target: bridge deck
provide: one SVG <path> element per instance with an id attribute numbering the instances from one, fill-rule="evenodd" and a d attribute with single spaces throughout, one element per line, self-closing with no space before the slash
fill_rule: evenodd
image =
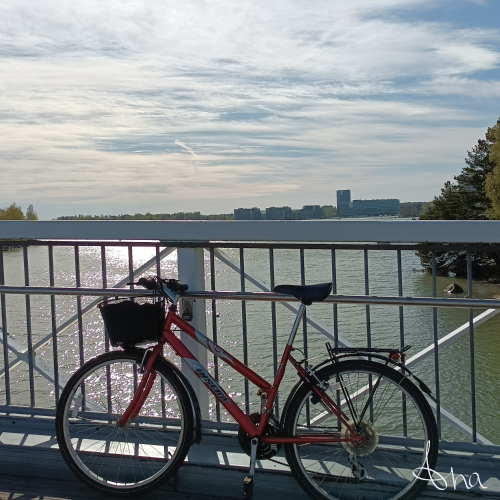
<path id="1" fill-rule="evenodd" d="M 57 448 L 53 419 L 5 415 L 0 417 L 0 500 L 27 499 L 56 499 L 63 500 L 100 499 L 105 498 L 79 481 L 67 467 Z M 234 435 L 205 433 L 201 444 L 191 448 L 186 465 L 181 468 L 178 477 L 177 491 L 173 491 L 175 482 L 171 481 L 154 491 L 140 497 L 147 500 L 168 498 L 172 500 L 208 498 L 241 498 L 242 482 L 248 467 L 248 457 L 242 452 Z M 455 492 L 450 480 L 448 490 L 439 491 L 430 484 L 421 498 L 436 499 L 469 499 L 479 494 L 492 498 L 500 498 L 500 455 L 442 451 L 437 466 L 439 473 L 449 474 L 451 466 L 455 472 L 468 476 L 474 472 L 478 473 L 482 483 L 489 489 L 481 490 L 476 486 L 467 492 L 463 483 L 459 484 Z M 309 498 L 300 488 L 286 466 L 267 461 L 258 462 L 254 498 L 282 498 L 286 496 L 288 500 L 305 500 Z M 281 462 L 286 462 L 281 452 L 276 458 Z"/>

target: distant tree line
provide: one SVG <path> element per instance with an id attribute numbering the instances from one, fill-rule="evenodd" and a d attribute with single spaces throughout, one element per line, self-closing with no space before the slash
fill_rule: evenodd
<path id="1" fill-rule="evenodd" d="M 329 205 L 324 205 L 322 207 L 325 219 L 326 218 L 333 218 L 337 217 L 337 209 L 335 206 Z"/>
<path id="2" fill-rule="evenodd" d="M 426 206 L 419 220 L 500 220 L 500 118 L 494 127 L 488 128 L 484 140 L 480 139 L 472 151 L 468 151 L 468 156 L 465 160 L 466 165 L 462 170 L 460 174 L 454 177 L 454 182 L 447 181 L 441 190 L 441 194 Z M 493 251 L 471 254 L 472 268 L 472 274 L 475 279 L 488 279 L 497 282 L 500 278 L 500 253 Z M 467 251 L 463 251 L 445 251 L 436 253 L 436 272 L 441 275 L 448 275 L 451 271 L 458 277 L 467 277 Z M 428 252 L 417 252 L 426 271 L 432 269 L 432 255 Z"/>
<path id="3" fill-rule="evenodd" d="M 419 217 L 422 213 L 424 208 L 427 203 L 421 202 L 400 202 L 400 208 L 399 217 L 403 218 L 412 217 Z"/>
<path id="4" fill-rule="evenodd" d="M 11 205 L 4 209 L 0 208 L 0 220 L 38 220 L 38 215 L 34 209 L 33 205 L 29 205 L 25 214 L 21 207 L 14 202 Z"/>
<path id="5" fill-rule="evenodd" d="M 137 213 L 133 215 L 126 214 L 116 215 L 85 215 L 81 214 L 73 216 L 62 216 L 57 218 L 56 220 L 234 220 L 234 214 L 221 214 L 203 215 L 199 212 L 181 212 L 170 214 L 167 213 L 153 214 L 149 212 L 145 214 Z"/>

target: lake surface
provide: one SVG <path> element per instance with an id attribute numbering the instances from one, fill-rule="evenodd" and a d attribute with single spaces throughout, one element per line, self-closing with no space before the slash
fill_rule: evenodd
<path id="1" fill-rule="evenodd" d="M 494 443 L 500 444 L 500 430 L 497 424 L 500 411 L 500 314 L 475 329 L 476 397 L 478 432 Z M 469 334 L 440 350 L 439 358 L 442 406 L 467 424 L 471 426 L 471 407 Z M 273 370 L 271 304 L 262 302 L 247 302 L 249 365 L 268 380 L 272 379 Z M 396 251 L 369 251 L 369 293 L 375 295 L 397 296 L 398 292 Z M 243 361 L 241 301 L 217 301 L 217 318 L 219 344 Z M 363 251 L 336 250 L 338 294 L 364 295 L 365 291 L 363 259 Z M 433 342 L 433 308 L 405 306 L 404 311 L 405 342 L 412 345 L 409 358 Z M 400 341 L 399 308 L 392 306 L 371 306 L 369 310 L 372 346 L 398 347 Z M 338 305 L 338 334 L 356 346 L 367 346 L 367 315 L 365 305 Z M 402 251 L 403 296 L 432 297 L 432 277 L 421 271 L 420 261 L 413 251 Z M 80 366 L 80 348 L 77 323 L 58 336 L 58 357 L 61 376 L 66 378 Z M 85 361 L 104 351 L 104 331 L 99 312 L 95 308 L 83 317 L 83 354 Z M 274 250 L 275 284 L 300 284 L 300 256 L 298 250 Z M 305 272 L 307 284 L 332 281 L 331 252 L 324 250 L 305 250 Z M 26 302 L 24 296 L 7 295 L 7 329 L 16 340 L 27 346 Z M 30 300 L 33 344 L 49 336 L 52 330 L 49 296 L 32 296 Z M 76 287 L 74 248 L 70 247 L 54 247 L 55 287 Z M 81 286 L 102 287 L 100 247 L 80 247 Z M 106 247 L 107 285 L 112 286 L 128 276 L 128 255 L 126 247 Z M 46 247 L 29 246 L 30 285 L 49 286 L 48 252 Z M 270 278 L 268 250 L 249 249 L 245 251 L 245 271 L 269 287 Z M 12 404 L 29 406 L 29 390 L 27 364 L 21 363 L 11 371 Z M 23 255 L 22 248 L 4 252 L 5 281 L 6 285 L 24 285 Z M 438 309 L 438 336 L 442 337 L 468 321 L 468 309 Z M 240 375 L 220 364 L 219 372 L 222 385 L 235 400 L 243 404 L 244 385 Z M 216 259 L 216 290 L 240 290 L 240 276 Z M 294 318 L 293 314 L 277 303 L 278 356 L 284 348 Z M 36 407 L 54 407 L 54 389 L 43 376 L 36 375 Z M 57 326 L 77 313 L 77 298 L 58 296 L 56 300 Z M 329 304 L 315 304 L 308 307 L 308 316 L 317 319 L 333 333 L 333 306 Z M 324 335 L 308 326 L 308 355 L 324 358 L 326 354 Z M 435 391 L 434 360 L 433 355 L 414 367 L 414 371 Z M 500 286 L 474 282 L 473 298 L 491 298 L 500 293 Z M 161 262 L 162 277 L 177 277 L 177 257 L 175 251 Z M 134 267 L 138 267 L 154 256 L 154 248 L 133 248 Z M 298 380 L 293 370 L 286 373 L 279 405 L 284 405 L 288 391 Z M 453 281 L 467 290 L 466 280 L 437 277 L 438 296 L 446 296 L 444 289 Z M 51 340 L 37 352 L 47 364 L 53 364 L 53 344 Z M 443 438 L 449 440 L 466 440 L 464 436 L 443 422 Z M 212 323 L 211 304 L 207 300 L 207 332 L 211 337 Z M 250 393 L 251 408 L 259 409 L 259 400 L 251 386 Z M 210 289 L 209 258 L 205 253 L 206 289 Z M 5 404 L 5 380 L 0 378 L 0 404 Z M 238 250 L 226 249 L 225 253 L 237 262 L 239 257 Z M 304 349 L 301 327 L 294 347 Z M 251 283 L 246 282 L 246 291 L 258 291 Z M 82 297 L 83 307 L 92 301 L 92 297 Z M 144 275 L 157 273 L 153 265 Z M 214 403 L 211 399 L 211 414 L 214 419 Z M 209 366 L 213 370 L 213 359 L 209 357 Z M 223 412 L 222 420 L 229 419 Z M 0 364 L 3 369 L 3 351 Z"/>

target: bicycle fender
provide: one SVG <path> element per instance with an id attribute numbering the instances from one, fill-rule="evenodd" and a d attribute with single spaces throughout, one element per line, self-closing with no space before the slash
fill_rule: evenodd
<path id="1" fill-rule="evenodd" d="M 201 412 L 198 399 L 192 386 L 185 375 L 174 364 L 160 355 L 156 360 L 162 365 L 164 369 L 169 371 L 175 375 L 186 390 L 190 398 L 195 421 L 194 430 L 193 442 L 200 443 L 202 439 L 201 431 L 202 429 L 202 423 Z"/>
<path id="2" fill-rule="evenodd" d="M 406 372 L 410 376 L 414 378 L 418 384 L 421 391 L 427 395 L 430 399 L 437 403 L 436 398 L 432 394 L 431 389 L 418 377 L 404 364 L 399 361 L 390 360 L 390 367 L 394 370 L 394 365 L 400 368 L 402 374 L 406 376 Z M 315 372 L 321 368 L 321 369 L 325 366 L 330 364 L 334 364 L 331 359 L 327 359 L 322 362 L 316 365 L 312 368 Z M 339 360 L 355 358 L 356 354 L 347 353 L 343 355 L 338 356 Z M 386 360 L 386 357 L 371 353 L 371 356 L 384 361 Z"/>

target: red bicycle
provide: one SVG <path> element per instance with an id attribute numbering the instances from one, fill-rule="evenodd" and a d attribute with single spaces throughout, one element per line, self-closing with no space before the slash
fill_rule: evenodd
<path id="1" fill-rule="evenodd" d="M 413 376 L 422 390 L 431 397 L 429 389 L 404 366 L 405 349 L 332 348 L 328 343 L 326 360 L 313 368 L 306 359 L 298 360 L 292 355 L 295 336 L 307 305 L 324 300 L 331 292 L 331 283 L 306 286 L 279 285 L 272 292 L 294 296 L 302 300 L 273 382 L 269 383 L 176 314 L 178 300 L 187 287 L 174 280 L 142 277 L 138 283 L 155 292 L 170 303 L 166 317 L 160 304 L 149 304 L 145 315 L 136 301 L 127 300 L 106 305 L 102 311 L 112 344 L 124 347 L 101 355 L 84 364 L 70 379 L 62 392 L 57 411 L 56 424 L 59 447 L 70 468 L 85 482 L 101 492 L 114 495 L 134 495 L 152 489 L 173 476 L 183 462 L 191 445 L 200 442 L 202 435 L 200 410 L 195 393 L 184 374 L 161 354 L 166 343 L 180 356 L 239 425 L 239 443 L 250 458 L 249 472 L 243 487 L 244 499 L 252 496 L 256 459 L 270 459 L 284 446 L 289 467 L 302 488 L 313 498 L 346 500 L 367 498 L 408 500 L 417 497 L 429 479 L 426 471 L 435 467 L 438 449 L 438 433 L 433 413 L 424 395 L 408 377 Z M 246 415 L 174 333 L 174 326 L 183 331 L 254 384 L 261 398 L 261 412 Z M 288 362 L 297 370 L 299 381 L 290 393 L 279 422 L 274 416 L 275 399 Z M 155 340 L 154 347 L 138 349 L 137 343 Z M 136 330 L 134 323 L 138 317 L 142 327 Z M 109 313 L 116 321 L 110 326 Z"/>

